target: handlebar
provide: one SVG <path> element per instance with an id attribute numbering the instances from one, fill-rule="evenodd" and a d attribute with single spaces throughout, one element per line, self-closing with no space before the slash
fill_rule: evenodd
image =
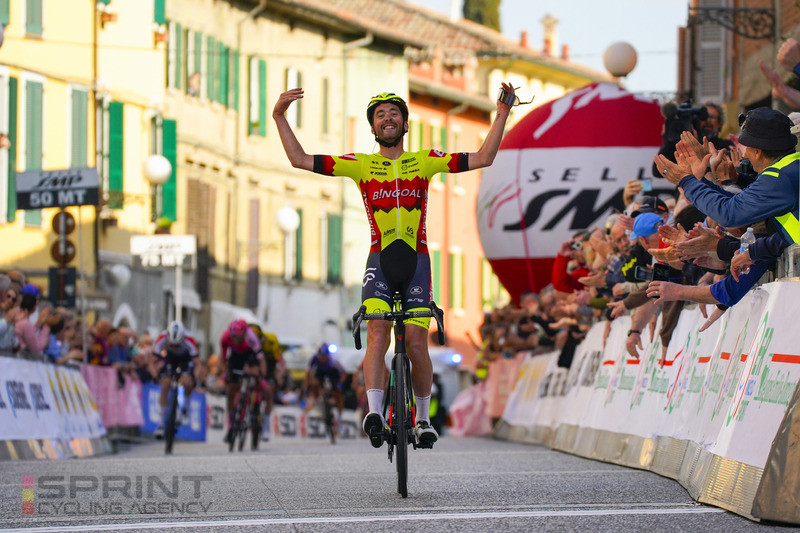
<path id="1" fill-rule="evenodd" d="M 352 332 L 356 349 L 361 349 L 360 326 L 362 321 L 367 320 L 385 320 L 394 322 L 403 321 L 409 318 L 434 318 L 437 324 L 437 340 L 440 345 L 445 345 L 445 339 L 443 319 L 444 312 L 431 300 L 428 310 L 420 311 L 392 311 L 377 313 L 366 313 L 366 306 L 362 305 L 357 313 L 353 314 L 353 330 Z"/>

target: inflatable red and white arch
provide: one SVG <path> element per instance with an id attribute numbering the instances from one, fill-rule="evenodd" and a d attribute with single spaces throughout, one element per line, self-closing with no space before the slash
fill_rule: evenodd
<path id="1" fill-rule="evenodd" d="M 632 178 L 650 177 L 653 158 L 661 144 L 661 129 L 664 121 L 658 101 L 628 92 L 614 84 L 598 83 L 574 91 L 531 111 L 505 135 L 493 165 L 483 171 L 478 197 L 477 214 L 480 238 L 486 255 L 499 279 L 515 301 L 524 290 L 538 291 L 550 282 L 552 262 L 561 243 L 578 231 L 601 225 L 614 209 L 623 209 L 622 196 L 625 183 Z M 660 183 L 655 192 L 674 192 L 674 187 L 658 179 Z"/>

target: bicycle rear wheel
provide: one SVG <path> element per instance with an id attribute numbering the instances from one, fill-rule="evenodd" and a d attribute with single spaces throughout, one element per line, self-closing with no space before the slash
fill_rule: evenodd
<path id="1" fill-rule="evenodd" d="M 241 413 L 243 408 L 243 395 L 239 393 L 235 402 L 235 408 L 233 413 L 232 422 L 229 444 L 229 452 L 232 452 L 239 434 L 242 423 L 242 417 Z"/>
<path id="2" fill-rule="evenodd" d="M 394 359 L 394 373 L 395 385 L 392 398 L 394 419 L 393 430 L 395 434 L 396 452 L 396 464 L 398 480 L 398 492 L 403 498 L 407 498 L 408 450 L 408 415 L 405 390 L 407 386 L 404 364 L 405 358 L 398 355 Z"/>
<path id="3" fill-rule="evenodd" d="M 171 386 L 168 399 L 168 415 L 165 430 L 165 454 L 171 454 L 177 429 L 177 415 L 178 399 L 177 388 Z"/>

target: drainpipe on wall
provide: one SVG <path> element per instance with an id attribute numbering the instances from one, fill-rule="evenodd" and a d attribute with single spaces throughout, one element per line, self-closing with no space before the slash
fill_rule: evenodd
<path id="1" fill-rule="evenodd" d="M 234 188 L 233 197 L 229 203 L 229 226 L 232 234 L 234 245 L 232 259 L 228 253 L 228 260 L 233 262 L 231 269 L 231 302 L 236 306 L 239 260 L 239 242 L 236 230 L 235 218 L 238 211 L 239 175 L 231 169 L 227 173 L 234 181 Z M 242 51 L 242 25 L 249 20 L 254 19 L 267 8 L 267 0 L 259 0 L 259 3 L 237 22 L 237 34 L 236 41 L 237 50 L 240 54 L 239 61 L 241 61 Z M 248 107 L 241 104 L 235 114 L 234 148 L 233 161 L 234 168 L 238 168 L 240 161 L 241 115 Z M 249 253 L 249 244 L 244 253 Z"/>
<path id="2" fill-rule="evenodd" d="M 374 38 L 371 32 L 359 39 L 345 43 L 343 49 L 342 107 L 342 154 L 347 153 L 347 139 L 348 119 L 347 112 L 348 74 L 347 63 L 349 52 L 358 48 L 368 46 L 373 43 Z M 345 213 L 346 201 L 345 203 L 346 180 L 339 180 L 340 184 L 340 210 L 342 214 L 342 220 L 341 237 L 343 242 L 341 247 L 342 253 L 342 263 L 341 267 L 342 277 L 342 285 L 340 299 L 340 317 L 344 317 L 349 316 L 346 308 L 347 298 L 347 290 L 344 281 L 344 273 L 348 271 L 345 267 L 346 249 L 344 245 L 345 231 Z M 340 327 L 340 332 L 344 329 Z M 340 324 L 341 327 L 346 325 Z M 340 343 L 344 339 L 340 339 Z"/>

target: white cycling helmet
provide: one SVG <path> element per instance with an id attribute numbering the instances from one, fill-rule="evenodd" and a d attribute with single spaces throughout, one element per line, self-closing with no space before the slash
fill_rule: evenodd
<path id="1" fill-rule="evenodd" d="M 179 321 L 174 321 L 169 324 L 167 331 L 167 342 L 172 345 L 177 345 L 183 342 L 185 335 L 185 330 L 183 324 Z"/>

